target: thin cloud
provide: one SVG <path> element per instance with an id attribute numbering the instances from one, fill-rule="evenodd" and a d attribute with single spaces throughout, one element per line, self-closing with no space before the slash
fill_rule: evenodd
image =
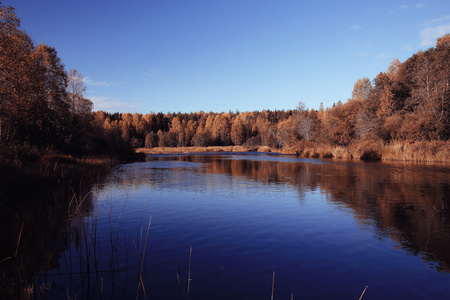
<path id="1" fill-rule="evenodd" d="M 448 15 L 443 15 L 442 17 L 434 19 L 429 20 L 424 23 L 424 26 L 431 26 L 439 24 L 445 23 L 445 22 L 450 20 L 450 16 Z"/>
<path id="2" fill-rule="evenodd" d="M 362 27 L 358 25 L 354 24 L 355 25 L 352 25 L 351 24 L 350 29 L 356 31 L 362 30 Z"/>
<path id="3" fill-rule="evenodd" d="M 424 29 L 420 31 L 421 39 L 421 45 L 424 46 L 429 47 L 434 45 L 439 37 L 441 37 L 450 32 L 450 24 L 444 24 L 446 25 L 442 25 L 434 27 L 429 27 Z"/>
<path id="4" fill-rule="evenodd" d="M 441 17 L 425 21 L 426 22 L 422 23 L 423 29 L 421 29 L 419 33 L 421 41 L 420 45 L 426 47 L 430 47 L 435 45 L 437 38 L 441 37 L 450 32 L 450 15 L 443 15 Z"/>
<path id="5" fill-rule="evenodd" d="M 423 8 L 427 6 L 427 3 L 417 3 L 416 6 L 417 9 L 419 9 Z"/>
<path id="6" fill-rule="evenodd" d="M 115 85 L 124 84 L 120 82 L 116 82 L 98 81 L 94 81 L 89 78 L 90 77 L 85 77 L 84 80 L 83 79 L 85 85 L 89 86 L 106 87 L 110 87 Z"/>
<path id="7" fill-rule="evenodd" d="M 384 59 L 389 57 L 389 55 L 385 53 L 380 53 L 376 55 L 376 58 L 379 59 Z"/>
<path id="8" fill-rule="evenodd" d="M 170 77 L 166 77 L 163 73 L 162 75 L 159 69 L 151 68 L 153 69 L 151 69 L 144 73 L 145 77 L 146 80 L 157 79 L 159 79 L 167 81 L 171 81 L 172 80 Z"/>
<path id="9" fill-rule="evenodd" d="M 402 48 L 403 50 L 408 51 L 413 51 L 414 49 L 415 48 L 410 45 L 404 45 Z"/>
<path id="10" fill-rule="evenodd" d="M 126 111 L 128 112 L 133 111 L 137 111 L 141 108 L 139 103 L 126 101 L 121 100 L 107 97 L 97 96 L 91 96 L 87 98 L 89 98 L 93 103 L 95 112 L 100 110 L 110 112 L 122 112 Z"/>
<path id="11" fill-rule="evenodd" d="M 398 6 L 390 10 L 389 11 L 390 14 L 396 14 L 398 12 L 404 11 L 408 9 L 409 8 L 408 5 L 398 5 Z"/>
<path id="12" fill-rule="evenodd" d="M 147 73 L 148 76 L 151 77 L 159 77 L 159 73 L 160 73 L 158 69 L 150 69 Z"/>

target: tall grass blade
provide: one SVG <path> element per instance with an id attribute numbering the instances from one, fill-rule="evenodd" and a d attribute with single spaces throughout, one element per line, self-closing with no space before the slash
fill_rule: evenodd
<path id="1" fill-rule="evenodd" d="M 361 300 L 365 292 L 368 287 L 369 286 L 366 286 L 361 295 L 359 299 L 360 300 Z"/>
<path id="2" fill-rule="evenodd" d="M 144 264 L 146 248 L 151 222 L 152 217 L 150 215 L 146 237 L 144 248 L 142 256 L 141 266 L 140 267 L 139 280 L 136 298 L 136 300 L 139 299 L 139 293 L 142 285 L 142 288 L 144 292 L 144 296 L 146 299 L 146 295 L 144 286 L 142 278 L 142 273 Z"/>
<path id="3" fill-rule="evenodd" d="M 23 229 L 24 224 L 23 222 L 20 230 L 18 239 L 15 252 L 14 255 L 12 255 L 8 257 L 1 260 L 0 263 L 1 263 L 17 256 L 19 246 L 20 242 Z"/>
<path id="4" fill-rule="evenodd" d="M 274 285 L 275 271 L 273 271 L 273 274 L 272 287 L 271 300 L 273 300 L 274 296 Z"/>
<path id="5" fill-rule="evenodd" d="M 189 264 L 188 277 L 187 295 L 187 296 L 189 300 L 190 290 L 191 274 L 191 262 L 192 250 L 192 246 L 190 246 Z"/>

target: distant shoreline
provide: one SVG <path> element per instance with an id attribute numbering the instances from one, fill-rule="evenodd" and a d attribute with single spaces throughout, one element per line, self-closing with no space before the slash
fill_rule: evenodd
<path id="1" fill-rule="evenodd" d="M 450 142 L 437 141 L 431 142 L 416 142 L 414 143 L 397 141 L 390 144 L 384 145 L 376 144 L 358 145 L 351 147 L 346 147 L 326 145 L 322 145 L 315 143 L 300 143 L 294 147 L 288 147 L 280 149 L 266 146 L 219 146 L 197 147 L 193 146 L 181 147 L 168 147 L 138 148 L 134 149 L 136 153 L 150 154 L 181 154 L 209 152 L 211 153 L 216 152 L 245 152 L 276 153 L 290 155 L 294 155 L 305 158 L 318 158 L 373 161 L 398 161 L 420 163 L 437 163 L 450 164 Z"/>
<path id="2" fill-rule="evenodd" d="M 165 147 L 143 148 L 138 148 L 134 150 L 138 153 L 151 154 L 183 154 L 190 153 L 213 152 L 269 152 L 287 154 L 291 154 L 295 155 L 297 153 L 294 151 L 285 151 L 281 149 L 278 149 L 265 146 L 250 147 L 246 146 L 217 146 L 199 147 L 192 146 L 188 147 Z"/>

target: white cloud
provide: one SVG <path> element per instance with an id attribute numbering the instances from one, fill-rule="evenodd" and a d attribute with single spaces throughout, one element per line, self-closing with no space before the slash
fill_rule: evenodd
<path id="1" fill-rule="evenodd" d="M 420 32 L 421 46 L 428 47 L 434 46 L 436 42 L 437 38 L 441 37 L 450 32 L 450 15 L 444 15 L 438 18 L 432 19 L 427 21 L 422 24 L 423 28 Z"/>
<path id="2" fill-rule="evenodd" d="M 427 27 L 423 29 L 420 31 L 421 41 L 421 46 L 430 47 L 434 45 L 435 45 L 437 38 L 441 37 L 448 33 L 450 33 L 450 23 L 446 23 L 448 24 L 444 24 L 435 26 Z"/>
<path id="3" fill-rule="evenodd" d="M 90 86 L 108 87 L 115 85 L 124 84 L 120 82 L 116 82 L 98 81 L 94 81 L 89 78 L 90 77 L 85 77 L 83 81 L 84 81 L 85 85 Z"/>
<path id="4" fill-rule="evenodd" d="M 140 104 L 136 102 L 131 102 L 112 98 L 99 96 L 90 96 L 89 99 L 93 102 L 94 106 L 94 110 L 101 110 L 109 112 L 127 112 L 138 111 L 140 107 Z"/>
<path id="5" fill-rule="evenodd" d="M 432 26 L 437 24 L 441 24 L 446 21 L 450 20 L 450 16 L 448 15 L 443 15 L 442 17 L 426 21 L 424 24 L 426 26 Z"/>

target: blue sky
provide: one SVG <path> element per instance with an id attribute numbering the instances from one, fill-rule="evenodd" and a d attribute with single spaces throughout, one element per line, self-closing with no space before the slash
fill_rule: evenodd
<path id="1" fill-rule="evenodd" d="M 94 109 L 115 112 L 180 112 L 211 111 L 215 112 L 294 109 L 300 100 L 309 108 L 318 109 L 321 101 L 327 107 L 340 100 L 344 102 L 351 97 L 353 85 L 358 78 L 367 77 L 372 79 L 380 72 L 385 71 L 394 57 L 404 61 L 416 52 L 434 46 L 436 38 L 450 32 L 450 1 L 398 1 L 394 0 L 344 1 L 187 0 L 181 1 L 163 0 L 131 1 L 92 0 L 62 1 L 58 0 L 2 0 L 2 5 L 15 7 L 23 28 L 37 44 L 42 42 L 56 48 L 67 69 L 76 68 L 85 78 L 87 95 L 94 103 Z"/>

